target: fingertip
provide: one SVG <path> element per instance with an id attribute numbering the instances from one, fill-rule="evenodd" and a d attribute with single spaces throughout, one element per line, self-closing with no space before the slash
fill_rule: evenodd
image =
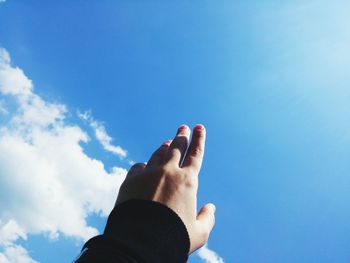
<path id="1" fill-rule="evenodd" d="M 197 216 L 197 219 L 199 223 L 203 226 L 206 231 L 207 234 L 209 235 L 215 224 L 215 205 L 211 203 L 208 203 L 201 208 Z"/>
<path id="2" fill-rule="evenodd" d="M 202 131 L 205 130 L 205 126 L 202 124 L 196 124 L 194 128 L 194 130 L 198 131 Z"/>
<path id="3" fill-rule="evenodd" d="M 206 134 L 206 130 L 204 125 L 202 124 L 198 124 L 194 126 L 193 130 L 193 134 L 198 137 L 204 137 Z"/>
<path id="4" fill-rule="evenodd" d="M 185 124 L 183 124 L 178 127 L 178 132 L 181 131 L 183 131 L 190 130 L 189 126 Z"/>
<path id="5" fill-rule="evenodd" d="M 216 206 L 212 203 L 207 203 L 209 204 L 206 204 L 200 209 L 199 214 L 212 214 L 214 215 L 216 210 Z"/>
<path id="6" fill-rule="evenodd" d="M 216 210 L 216 206 L 212 203 L 207 204 L 208 208 L 209 206 L 211 210 L 215 215 Z"/>
<path id="7" fill-rule="evenodd" d="M 162 145 L 163 146 L 170 146 L 170 145 L 172 141 L 173 140 L 169 140 L 165 141 Z"/>

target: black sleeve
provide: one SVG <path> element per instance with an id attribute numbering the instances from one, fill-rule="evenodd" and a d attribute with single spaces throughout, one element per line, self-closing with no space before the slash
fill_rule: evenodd
<path id="1" fill-rule="evenodd" d="M 178 215 L 172 210 L 163 204 L 153 201 L 132 199 L 117 205 L 110 214 L 103 235 L 98 236 L 91 239 L 83 246 L 82 253 L 75 263 L 90 263 L 94 262 L 107 263 L 178 263 L 182 263 L 187 261 L 190 245 L 188 233 L 184 224 Z"/>

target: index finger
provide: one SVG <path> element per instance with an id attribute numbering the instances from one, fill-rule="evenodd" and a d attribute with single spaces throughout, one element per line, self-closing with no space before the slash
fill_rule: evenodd
<path id="1" fill-rule="evenodd" d="M 194 127 L 191 142 L 185 158 L 183 163 L 182 168 L 187 168 L 192 169 L 196 172 L 198 173 L 201 167 L 204 155 L 205 144 L 206 136 L 206 131 L 204 126 L 199 124 Z"/>

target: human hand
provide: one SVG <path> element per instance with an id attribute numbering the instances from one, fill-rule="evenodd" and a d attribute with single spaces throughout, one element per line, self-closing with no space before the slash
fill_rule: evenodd
<path id="1" fill-rule="evenodd" d="M 153 153 L 147 164 L 142 163 L 138 163 L 132 166 L 127 175 L 125 180 L 121 186 L 118 196 L 116 204 L 120 203 L 133 198 L 138 199 L 150 200 L 162 203 L 177 213 L 184 223 L 187 229 L 190 239 L 190 253 L 204 245 L 207 241 L 210 233 L 215 223 L 215 206 L 210 203 L 203 206 L 197 215 L 197 204 L 198 176 L 202 163 L 204 152 L 206 133 L 204 126 L 200 125 L 196 125 L 193 130 L 193 134 L 189 145 L 190 130 L 187 125 L 180 126 L 174 139 L 165 142 Z"/>

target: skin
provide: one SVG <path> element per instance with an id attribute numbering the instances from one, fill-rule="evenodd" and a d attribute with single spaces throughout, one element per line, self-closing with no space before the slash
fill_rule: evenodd
<path id="1" fill-rule="evenodd" d="M 120 189 L 116 204 L 120 203 L 133 198 L 140 199 L 151 200 L 162 203 L 170 208 L 177 213 L 184 223 L 187 229 L 190 239 L 190 253 L 203 246 L 207 241 L 215 223 L 215 206 L 210 203 L 203 206 L 197 214 L 197 203 L 198 177 L 204 154 L 206 131 L 204 125 L 196 125 L 193 129 L 192 137 L 190 142 L 190 128 L 186 125 L 181 125 L 178 129 L 174 139 L 164 142 L 152 155 L 147 164 L 143 163 L 138 163 L 132 166 L 127 175 L 127 176 Z"/>

